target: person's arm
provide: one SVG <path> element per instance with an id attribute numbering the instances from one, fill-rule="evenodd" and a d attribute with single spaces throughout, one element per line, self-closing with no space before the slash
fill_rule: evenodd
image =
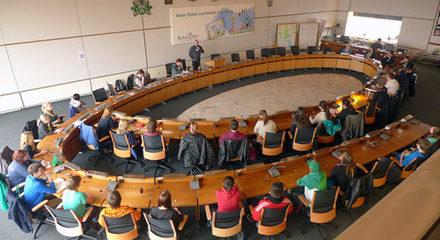
<path id="1" fill-rule="evenodd" d="M 82 193 L 84 194 L 85 204 L 89 204 L 89 205 L 93 203 L 94 199 L 89 193 Z"/>
<path id="2" fill-rule="evenodd" d="M 194 46 L 191 46 L 189 50 L 189 54 L 190 58 L 194 61 L 195 59 L 194 52 L 193 48 L 194 50 Z"/>
<path id="3" fill-rule="evenodd" d="M 265 200 L 261 200 L 258 205 L 254 208 L 252 212 L 252 216 L 253 220 L 257 222 L 259 221 L 262 209 L 266 206 L 270 204 L 269 203 L 264 201 Z"/>
<path id="4" fill-rule="evenodd" d="M 37 153 L 34 153 L 33 158 L 36 158 L 47 153 L 49 151 L 47 149 L 43 149 L 41 150 Z"/>
<path id="5" fill-rule="evenodd" d="M 182 138 L 181 142 L 180 143 L 178 153 L 177 160 L 179 161 L 183 160 L 182 157 L 184 152 L 186 148 L 186 142 L 185 138 Z"/>
<path id="6" fill-rule="evenodd" d="M 203 53 L 204 53 L 204 48 L 203 50 L 202 46 L 199 45 L 200 49 L 200 52 Z"/>
<path id="7" fill-rule="evenodd" d="M 180 223 L 183 219 L 183 215 L 178 208 L 174 208 L 173 211 L 174 209 L 173 216 L 173 221 L 176 225 Z"/>
<path id="8" fill-rule="evenodd" d="M 260 124 L 261 126 L 261 121 L 257 121 L 257 122 L 254 127 L 254 133 L 257 134 L 259 133 L 259 128 L 261 127 Z"/>

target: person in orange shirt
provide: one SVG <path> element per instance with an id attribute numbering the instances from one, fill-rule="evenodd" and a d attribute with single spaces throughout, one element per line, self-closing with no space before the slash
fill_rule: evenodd
<path id="1" fill-rule="evenodd" d="M 102 209 L 98 221 L 101 226 L 104 226 L 104 216 L 115 218 L 121 217 L 131 213 L 133 213 L 136 221 L 139 221 L 141 218 L 141 213 L 128 206 L 121 206 L 121 196 L 119 192 L 117 191 L 112 191 L 107 195 L 106 200 L 110 206 L 111 207 Z"/>

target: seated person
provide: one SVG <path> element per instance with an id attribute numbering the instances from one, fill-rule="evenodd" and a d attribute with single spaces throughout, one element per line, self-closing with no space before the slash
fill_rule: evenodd
<path id="1" fill-rule="evenodd" d="M 51 124 L 50 120 L 50 116 L 47 114 L 43 114 L 41 115 L 40 116 L 40 121 L 38 127 L 38 136 L 41 140 L 42 139 L 47 136 L 55 133 L 56 131 L 57 133 L 63 130 L 61 128 L 57 129 Z"/>
<path id="2" fill-rule="evenodd" d="M 217 211 L 224 212 L 229 212 L 237 210 L 240 207 L 239 204 L 241 198 L 241 194 L 237 186 L 234 185 L 234 178 L 230 176 L 228 176 L 224 178 L 223 183 L 223 188 L 221 189 L 216 191 L 217 204 L 218 206 Z"/>
<path id="3" fill-rule="evenodd" d="M 311 128 L 312 126 L 312 125 L 309 119 L 306 114 L 306 111 L 304 107 L 298 107 L 298 108 L 293 116 L 293 119 L 291 124 L 290 131 L 294 136 L 296 129 L 297 128 Z"/>
<path id="4" fill-rule="evenodd" d="M 70 209 L 74 211 L 78 218 L 82 218 L 86 212 L 86 204 L 90 204 L 93 202 L 93 198 L 89 194 L 78 191 L 79 187 L 81 183 L 81 176 L 71 176 L 66 180 L 67 189 L 64 190 L 62 198 L 63 209 Z"/>
<path id="5" fill-rule="evenodd" d="M 190 121 L 189 127 L 190 133 L 183 136 L 180 142 L 177 160 L 182 161 L 183 159 L 185 168 L 196 169 L 197 166 L 203 166 L 207 170 L 209 169 L 213 161 L 214 155 L 213 151 L 206 138 L 203 134 L 197 132 L 198 126 L 195 121 Z"/>
<path id="6" fill-rule="evenodd" d="M 310 173 L 297 180 L 297 182 L 298 186 L 303 187 L 304 187 L 304 194 L 307 200 L 307 201 L 312 202 L 314 193 L 316 191 L 326 190 L 327 188 L 327 177 L 325 172 L 321 171 L 321 166 L 319 162 L 315 160 L 308 160 L 307 163 L 309 167 Z"/>
<path id="7" fill-rule="evenodd" d="M 341 55 L 342 53 L 351 54 L 352 52 L 351 46 L 349 45 L 347 45 L 340 51 Z"/>
<path id="8" fill-rule="evenodd" d="M 384 86 L 387 90 L 388 95 L 392 96 L 396 96 L 399 90 L 400 86 L 399 87 L 399 83 L 395 78 L 395 77 L 393 73 L 389 73 L 385 75 L 386 77 L 386 82 Z"/>
<path id="9" fill-rule="evenodd" d="M 391 51 L 386 53 L 386 55 L 382 58 L 381 62 L 382 68 L 385 68 L 387 66 L 392 66 L 394 64 L 395 58 L 394 53 L 391 49 Z"/>
<path id="10" fill-rule="evenodd" d="M 128 214 L 133 213 L 134 217 L 136 221 L 140 221 L 141 219 L 141 213 L 128 206 L 121 206 L 121 200 L 122 200 L 121 196 L 119 192 L 115 190 L 116 191 L 112 191 L 107 195 L 106 200 L 110 207 L 106 208 L 103 208 L 100 213 L 98 223 L 102 226 L 104 226 L 104 218 L 103 216 L 109 217 L 116 218 L 122 217 Z"/>
<path id="11" fill-rule="evenodd" d="M 253 209 L 252 214 L 252 219 L 257 222 L 259 221 L 262 209 L 265 208 L 278 209 L 283 208 L 287 205 L 292 203 L 291 202 L 288 198 L 283 195 L 283 184 L 280 182 L 274 182 L 271 187 L 269 193 L 270 194 L 263 198 L 265 199 L 260 200 L 257 206 Z M 291 206 L 288 211 L 289 214 L 291 214 L 293 207 Z"/>
<path id="12" fill-rule="evenodd" d="M 104 137 L 109 136 L 109 131 L 110 131 L 115 128 L 116 128 L 116 126 L 115 122 L 112 117 L 112 110 L 108 107 L 106 108 L 105 108 L 97 126 L 96 131 L 98 139 L 100 139 Z"/>
<path id="13" fill-rule="evenodd" d="M 419 139 L 416 145 L 416 149 L 405 149 L 401 154 L 400 152 L 397 156 L 397 160 L 402 168 L 403 167 L 404 167 L 411 163 L 415 158 L 424 158 L 427 150 L 429 149 L 430 145 L 431 145 L 429 141 L 425 139 Z"/>
<path id="14" fill-rule="evenodd" d="M 153 136 L 162 135 L 162 132 L 158 131 L 157 130 L 157 121 L 153 119 L 149 119 L 151 120 L 147 123 L 147 131 L 143 133 L 145 134 L 143 135 Z"/>
<path id="15" fill-rule="evenodd" d="M 183 219 L 183 215 L 177 207 L 173 208 L 171 204 L 171 195 L 169 191 L 167 190 L 163 190 L 158 198 L 158 202 L 157 207 L 152 207 L 150 212 L 150 216 L 154 219 L 159 220 L 172 220 L 176 229 L 178 229 L 179 222 L 180 223 Z"/>
<path id="16" fill-rule="evenodd" d="M 139 69 L 136 74 L 134 80 L 135 86 L 140 87 L 142 87 L 146 85 L 147 83 L 147 81 L 145 77 L 145 72 L 141 69 Z"/>
<path id="17" fill-rule="evenodd" d="M 183 73 L 186 72 L 183 68 L 182 60 L 179 58 L 177 58 L 175 63 L 172 65 L 171 72 L 171 76 L 175 76 Z"/>
<path id="18" fill-rule="evenodd" d="M 220 136 L 219 141 L 219 145 L 221 146 L 223 142 L 224 139 L 237 140 L 241 140 L 246 138 L 246 135 L 242 133 L 241 133 L 237 130 L 239 125 L 237 120 L 233 119 L 230 123 L 230 131 L 224 133 Z"/>
<path id="19" fill-rule="evenodd" d="M 69 103 L 69 116 L 70 118 L 83 111 L 88 107 L 80 98 L 80 95 L 77 93 L 75 93 L 72 97 Z"/>
<path id="20" fill-rule="evenodd" d="M 28 175 L 29 175 L 28 170 L 29 165 L 37 161 L 29 160 L 28 159 L 28 155 L 27 151 L 23 149 L 19 149 L 14 152 L 12 157 L 12 161 L 8 167 L 8 178 L 11 186 L 15 186 L 25 181 Z"/>
<path id="21" fill-rule="evenodd" d="M 50 120 L 53 125 L 56 125 L 62 123 L 61 119 L 58 116 L 54 110 L 53 107 L 52 103 L 48 102 L 44 102 L 46 103 L 43 103 L 41 109 L 43 114 L 48 114 L 50 116 Z"/>
<path id="22" fill-rule="evenodd" d="M 356 166 L 351 155 L 347 152 L 343 152 L 342 155 L 338 157 L 339 161 L 339 164 L 334 167 L 330 172 L 330 176 L 329 180 L 333 181 L 333 185 L 335 186 L 339 186 L 341 190 L 341 191 L 345 192 L 351 179 L 361 177 L 365 174 L 363 170 Z"/>
<path id="23" fill-rule="evenodd" d="M 127 137 L 129 144 L 134 147 L 130 148 L 132 149 L 131 153 L 135 159 L 139 159 L 142 158 L 142 150 L 140 144 L 136 144 L 139 143 L 139 139 L 134 135 L 133 131 L 128 131 L 129 123 L 127 119 L 121 119 L 119 123 L 119 126 L 117 130 L 117 134 L 125 134 Z"/>
<path id="24" fill-rule="evenodd" d="M 62 201 L 57 198 L 50 195 L 50 194 L 56 193 L 56 188 L 51 176 L 50 173 L 46 173 L 44 166 L 40 163 L 33 163 L 29 166 L 28 171 L 29 174 L 26 178 L 24 189 L 24 200 L 27 207 L 30 210 L 46 198 L 50 199 L 47 206 L 55 207 Z M 45 184 L 48 180 L 49 186 Z M 47 178 L 42 178 L 44 176 Z"/>
<path id="25" fill-rule="evenodd" d="M 429 131 L 426 137 L 424 138 L 427 140 L 432 144 L 436 143 L 440 138 L 440 128 L 438 127 L 431 127 L 429 130 Z"/>
<path id="26" fill-rule="evenodd" d="M 331 115 L 330 116 L 330 111 L 327 105 L 327 102 L 325 101 L 320 101 L 319 106 L 318 105 L 320 112 L 314 116 L 313 115 L 309 117 L 311 124 L 316 124 L 330 119 Z"/>
<path id="27" fill-rule="evenodd" d="M 263 139 L 266 132 L 276 133 L 276 126 L 274 121 L 270 119 L 269 118 L 267 113 L 266 110 L 261 110 L 259 113 L 259 119 L 256 124 L 254 128 L 254 133 L 257 134 Z"/>
<path id="28" fill-rule="evenodd" d="M 355 109 L 351 103 L 348 99 L 344 99 L 342 102 L 342 110 L 337 117 L 341 122 L 341 125 L 343 125 L 343 123 L 348 115 L 356 115 L 357 113 Z"/>
<path id="29" fill-rule="evenodd" d="M 23 132 L 20 137 L 20 149 L 23 149 L 27 151 L 28 155 L 28 159 L 31 159 L 36 158 L 48 152 L 47 149 L 44 149 L 40 150 L 36 148 L 34 141 L 33 133 L 29 131 L 25 131 L 27 132 Z"/>

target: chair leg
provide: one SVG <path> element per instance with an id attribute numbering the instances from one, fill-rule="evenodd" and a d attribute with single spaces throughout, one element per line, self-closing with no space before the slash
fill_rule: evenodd
<path id="1" fill-rule="evenodd" d="M 44 223 L 45 225 L 45 220 L 46 218 L 45 217 L 41 219 L 35 231 L 32 236 L 32 239 L 36 239 L 36 236 L 39 230 Z"/>
<path id="2" fill-rule="evenodd" d="M 324 239 L 324 237 L 323 233 L 318 224 L 313 224 L 317 229 L 321 237 L 321 239 Z"/>

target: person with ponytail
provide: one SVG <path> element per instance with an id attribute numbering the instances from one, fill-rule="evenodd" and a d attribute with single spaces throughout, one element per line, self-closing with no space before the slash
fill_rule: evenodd
<path id="1" fill-rule="evenodd" d="M 304 107 L 298 107 L 298 108 L 294 115 L 293 114 L 293 119 L 291 125 L 290 130 L 292 134 L 295 134 L 296 128 L 312 128 L 311 123 L 309 119 L 306 114 L 306 111 Z"/>
<path id="2" fill-rule="evenodd" d="M 274 121 L 270 119 L 266 111 L 267 110 L 261 110 L 259 113 L 259 119 L 256 124 L 254 128 L 254 133 L 259 135 L 262 138 L 264 138 L 264 134 L 267 132 L 275 133 L 276 131 L 276 126 Z"/>
<path id="3" fill-rule="evenodd" d="M 321 101 L 318 106 L 320 110 L 320 111 L 317 115 L 313 116 L 310 116 L 309 119 L 312 124 L 316 124 L 321 122 L 324 121 L 331 119 L 331 117 L 329 109 L 326 101 Z"/>
<path id="4" fill-rule="evenodd" d="M 339 161 L 339 164 L 333 168 L 330 172 L 330 179 L 334 184 L 332 185 L 339 186 L 341 190 L 341 191 L 345 192 L 351 179 L 360 177 L 364 175 L 365 173 L 354 163 L 353 158 L 348 152 L 344 152 L 341 156 L 338 157 Z"/>

